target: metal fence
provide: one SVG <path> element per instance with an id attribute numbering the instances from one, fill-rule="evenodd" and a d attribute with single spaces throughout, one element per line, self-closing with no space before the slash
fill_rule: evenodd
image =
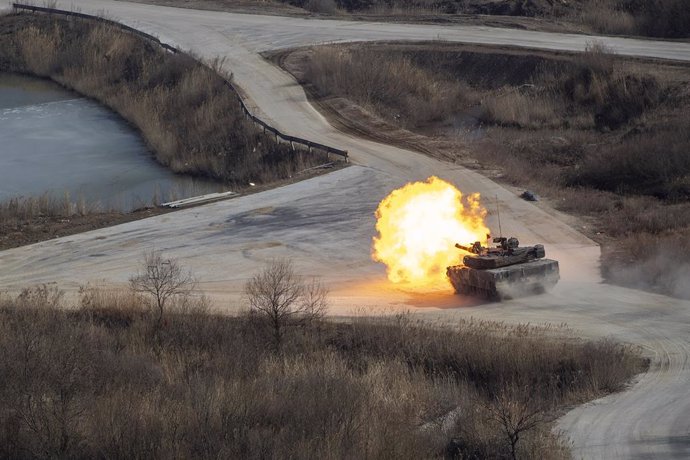
<path id="1" fill-rule="evenodd" d="M 289 142 L 294 149 L 295 144 L 306 147 L 310 152 L 314 149 L 323 151 L 328 155 L 333 154 L 342 157 L 347 163 L 348 159 L 348 151 L 339 149 L 305 139 L 283 133 L 262 120 L 250 112 L 237 90 L 231 82 L 223 78 L 227 86 L 233 93 L 237 99 L 245 117 L 249 119 L 261 127 L 264 133 L 270 133 L 275 136 L 276 141 Z M 87 19 L 115 26 L 121 29 L 144 38 L 157 44 L 171 53 L 183 53 L 183 51 L 171 45 L 162 42 L 156 37 L 121 23 L 100 17 L 73 11 L 69 11 L 23 4 L 17 3 L 13 3 L 13 9 L 52 14 L 57 14 Z M 210 68 L 206 63 L 192 56 L 200 64 Z"/>

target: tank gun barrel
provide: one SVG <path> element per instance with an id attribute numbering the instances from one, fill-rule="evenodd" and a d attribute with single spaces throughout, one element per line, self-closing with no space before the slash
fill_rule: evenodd
<path id="1" fill-rule="evenodd" d="M 475 242 L 474 244 L 466 246 L 458 243 L 455 244 L 455 247 L 462 250 L 475 254 L 480 254 L 483 252 L 484 248 L 482 247 L 480 242 Z"/>

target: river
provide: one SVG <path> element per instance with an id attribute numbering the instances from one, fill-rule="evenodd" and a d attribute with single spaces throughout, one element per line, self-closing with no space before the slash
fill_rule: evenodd
<path id="1" fill-rule="evenodd" d="M 219 184 L 173 173 L 156 162 L 137 132 L 115 113 L 93 101 L 66 90 L 50 81 L 16 75 L 0 73 L 0 202 L 17 196 L 27 197 L 48 194 L 61 198 L 68 194 L 71 201 L 84 201 L 93 207 L 127 211 L 154 203 L 223 190 Z"/>

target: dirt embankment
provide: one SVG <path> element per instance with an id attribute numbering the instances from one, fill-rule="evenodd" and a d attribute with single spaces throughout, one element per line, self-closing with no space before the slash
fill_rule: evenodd
<path id="1" fill-rule="evenodd" d="M 620 58 L 596 48 L 582 55 L 500 49 L 434 43 L 353 45 L 304 49 L 271 57 L 298 78 L 318 107 L 342 127 L 388 142 L 394 142 L 480 169 L 486 174 L 513 186 L 532 189 L 549 200 L 552 206 L 580 217 L 582 230 L 604 245 L 603 271 L 608 280 L 686 297 L 690 294 L 683 280 L 689 269 L 690 247 L 687 243 L 690 232 L 690 82 L 687 65 L 645 62 Z"/>

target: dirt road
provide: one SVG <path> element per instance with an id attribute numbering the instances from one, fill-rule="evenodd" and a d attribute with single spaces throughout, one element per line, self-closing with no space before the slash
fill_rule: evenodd
<path id="1" fill-rule="evenodd" d="M 238 309 L 243 282 L 269 259 L 284 256 L 293 258 L 302 274 L 323 276 L 331 288 L 335 313 L 408 308 L 445 321 L 462 315 L 516 322 L 565 322 L 585 336 L 608 336 L 642 346 L 653 359 L 652 368 L 629 391 L 574 409 L 558 422 L 573 443 L 575 458 L 688 458 L 690 447 L 690 303 L 633 290 L 603 285 L 598 273 L 599 248 L 553 212 L 543 210 L 516 197 L 514 193 L 469 170 L 405 150 L 351 137 L 332 128 L 310 104 L 292 77 L 263 60 L 257 53 L 271 49 L 339 40 L 436 39 L 579 50 L 594 39 L 590 37 L 483 28 L 340 22 L 185 10 L 99 0 L 74 2 L 82 12 L 105 12 L 109 18 L 120 20 L 209 59 L 221 56 L 239 86 L 246 92 L 250 107 L 285 132 L 349 150 L 356 166 L 270 191 L 0 253 L 0 289 L 17 289 L 30 283 L 55 282 L 69 290 L 88 281 L 124 282 L 135 268 L 143 250 L 155 246 L 192 268 L 221 308 Z M 561 261 L 563 280 L 552 294 L 499 304 L 475 305 L 444 290 L 424 294 L 399 291 L 386 282 L 383 267 L 370 262 L 369 254 L 376 204 L 391 190 L 411 180 L 423 179 L 433 174 L 455 183 L 463 192 L 479 192 L 488 197 L 498 197 L 504 233 L 519 236 L 522 243 L 545 243 L 549 255 Z M 690 44 L 606 38 L 602 40 L 622 54 L 690 60 Z M 494 215 L 489 215 L 489 224 L 495 228 Z M 58 2 L 70 10 L 70 2 Z"/>

